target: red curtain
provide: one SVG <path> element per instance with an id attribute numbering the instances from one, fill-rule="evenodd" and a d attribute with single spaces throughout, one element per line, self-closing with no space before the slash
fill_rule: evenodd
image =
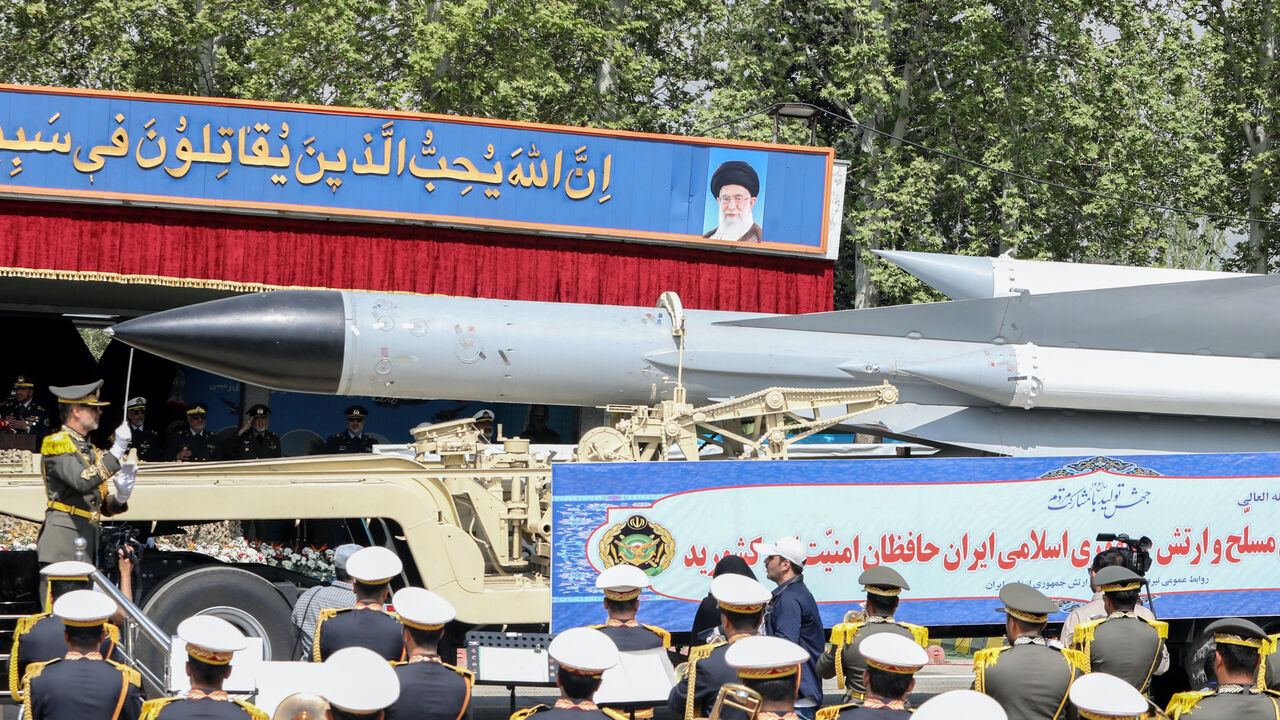
<path id="1" fill-rule="evenodd" d="M 675 290 L 688 308 L 787 313 L 830 311 L 833 299 L 833 268 L 829 261 L 628 243 L 584 240 L 395 224 L 358 223 L 102 205 L 5 201 L 0 202 L 0 267 L 288 286 L 365 290 L 391 290 L 487 298 L 652 306 L 662 291 Z"/>

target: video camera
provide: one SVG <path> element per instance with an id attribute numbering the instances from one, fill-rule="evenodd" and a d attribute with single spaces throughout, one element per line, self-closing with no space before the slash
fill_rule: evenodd
<path id="1" fill-rule="evenodd" d="M 125 556 L 132 560 L 136 569 L 146 545 L 138 540 L 139 529 L 128 525 L 104 525 L 101 530 L 97 567 L 106 574 L 114 579 L 118 580 L 119 551 L 123 550 Z"/>
<path id="2" fill-rule="evenodd" d="M 1145 536 L 1135 539 L 1126 534 L 1099 533 L 1096 537 L 1097 542 L 1119 542 L 1124 546 L 1119 548 L 1124 560 L 1124 566 L 1138 575 L 1145 576 L 1146 571 L 1150 569 L 1152 562 L 1150 553 L 1153 543 L 1149 537 Z"/>

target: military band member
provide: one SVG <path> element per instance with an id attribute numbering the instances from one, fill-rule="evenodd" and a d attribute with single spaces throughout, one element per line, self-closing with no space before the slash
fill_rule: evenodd
<path id="1" fill-rule="evenodd" d="M 879 633 L 864 638 L 859 650 L 864 660 L 863 686 L 867 688 L 865 697 L 859 701 L 818 710 L 817 720 L 904 720 L 912 716 L 906 705 L 907 694 L 915 687 L 914 674 L 929 662 L 927 653 L 914 639 L 890 633 Z"/>
<path id="2" fill-rule="evenodd" d="M 229 697 L 222 687 L 231 670 L 231 663 L 234 653 L 245 648 L 247 644 L 245 637 L 235 626 L 223 619 L 208 615 L 197 615 L 184 620 L 177 626 L 177 636 L 186 643 L 187 660 L 186 673 L 190 683 L 190 690 L 185 697 L 168 697 L 149 700 L 143 704 L 142 720 L 267 720 L 267 714 L 250 703 Z"/>
<path id="3" fill-rule="evenodd" d="M 1124 679 L 1106 673 L 1094 672 L 1082 676 L 1073 683 L 1069 692 L 1069 699 L 1082 720 L 1141 720 L 1147 716 L 1148 701 L 1140 692 Z"/>
<path id="4" fill-rule="evenodd" d="M 352 608 L 326 609 L 320 612 L 313 639 L 313 661 L 323 661 L 340 649 L 350 647 L 362 647 L 372 650 L 388 661 L 400 661 L 404 659 L 403 629 L 395 615 L 385 610 L 385 603 L 390 594 L 390 581 L 402 572 L 403 564 L 395 553 L 382 546 L 362 548 L 347 560 L 347 572 L 352 576 L 356 602 Z"/>
<path id="5" fill-rule="evenodd" d="M 438 645 L 443 635 L 446 624 L 456 617 L 455 609 L 447 600 L 428 590 L 412 587 L 399 590 L 394 595 L 394 605 L 403 627 L 403 640 L 408 660 L 395 665 L 395 671 L 400 683 L 400 696 L 386 711 L 386 720 L 460 720 L 470 717 L 470 701 L 474 676 L 470 671 L 443 662 L 438 653 Z"/>
<path id="6" fill-rule="evenodd" d="M 707 716 L 723 684 L 738 682 L 737 671 L 726 664 L 724 655 L 732 644 L 745 638 L 757 635 L 765 606 L 773 595 L 766 587 L 754 579 L 736 574 L 722 574 L 711 582 L 711 593 L 720 611 L 721 631 L 725 639 L 692 648 L 685 666 L 686 673 L 684 679 L 673 686 L 668 699 L 668 707 L 672 712 L 683 713 L 685 720 Z M 734 708 L 724 708 L 721 715 L 722 720 L 745 720 L 745 713 Z"/>
<path id="7" fill-rule="evenodd" d="M 129 400 L 126 409 L 126 419 L 130 427 L 131 440 L 130 447 L 136 449 L 138 458 L 144 461 L 159 461 L 163 459 L 163 443 L 159 433 L 146 427 L 146 410 L 147 402 L 144 397 L 139 396 Z"/>
<path id="8" fill-rule="evenodd" d="M 799 720 L 794 705 L 799 692 L 801 666 L 810 659 L 809 653 L 804 647 L 780 637 L 766 636 L 753 636 L 732 644 L 727 651 L 725 658 L 728 665 L 736 669 L 741 683 L 761 695 L 761 703 L 754 720 Z"/>
<path id="9" fill-rule="evenodd" d="M 235 435 L 228 438 L 223 447 L 223 459 L 234 460 L 272 458 L 281 458 L 281 444 L 279 436 L 269 429 L 271 409 L 263 404 L 256 404 L 247 412 L 243 423 Z"/>
<path id="10" fill-rule="evenodd" d="M 23 698 L 22 680 L 29 665 L 62 657 L 68 652 L 63 622 L 51 612 L 52 603 L 70 591 L 82 589 L 92 589 L 91 574 L 96 570 L 92 564 L 78 561 L 63 561 L 44 566 L 40 572 L 46 587 L 41 590 L 47 607 L 46 611 L 20 618 L 15 627 L 9 663 L 9 688 L 13 699 L 20 702 Z M 119 632 L 116 626 L 108 622 L 103 624 L 107 634 L 98 651 L 102 656 L 123 663 L 125 658 L 118 648 Z"/>
<path id="11" fill-rule="evenodd" d="M 1008 720 L 1008 716 L 1000 704 L 987 695 L 971 690 L 954 690 L 939 694 L 922 703 L 913 715 L 913 720 Z"/>
<path id="12" fill-rule="evenodd" d="M 187 427 L 172 433 L 166 438 L 165 459 L 170 461 L 191 462 L 201 462 L 221 460 L 221 446 L 216 436 L 207 430 L 207 422 L 208 406 L 202 402 L 196 402 L 186 410 L 185 416 Z"/>
<path id="13" fill-rule="evenodd" d="M 620 651 L 643 650 L 662 647 L 669 648 L 671 644 L 669 632 L 661 627 L 639 623 L 636 619 L 640 594 L 650 583 L 649 576 L 641 569 L 632 565 L 621 564 L 607 568 L 597 576 L 596 585 L 604 594 L 604 606 L 608 615 L 607 621 L 603 624 L 591 626 L 601 631 L 613 641 Z"/>
<path id="14" fill-rule="evenodd" d="M 327 438 L 324 449 L 324 454 L 348 454 L 372 452 L 375 441 L 364 433 L 368 414 L 367 409 L 359 405 L 354 405 L 347 408 L 344 412 L 346 419 L 346 429 Z"/>
<path id="15" fill-rule="evenodd" d="M 124 423 L 116 430 L 112 448 L 106 454 L 92 445 L 87 436 L 98 427 L 103 407 L 110 403 L 97 400 L 103 381 L 86 385 L 49 388 L 58 400 L 62 426 L 61 430 L 44 438 L 41 448 L 43 473 L 47 498 L 47 509 L 37 542 L 39 563 L 50 563 L 76 559 L 74 540 L 82 536 L 87 542 L 86 551 L 90 559 L 96 559 L 99 545 L 101 518 L 125 512 L 134 487 L 136 463 L 122 462 L 131 438 L 128 424 Z M 109 491 L 108 480 L 114 480 L 115 492 Z"/>
<path id="16" fill-rule="evenodd" d="M 600 708 L 591 700 L 601 684 L 603 673 L 619 663 L 619 652 L 613 642 L 599 630 L 586 627 L 566 629 L 554 637 L 548 647 L 548 655 L 558 663 L 557 686 L 561 694 L 553 706 L 539 705 L 519 710 L 511 716 L 511 720 L 521 720 L 536 715 L 537 720 L 624 720 L 625 716 L 615 710 Z"/>
<path id="17" fill-rule="evenodd" d="M 1081 673 L 1087 661 L 1079 651 L 1052 647 L 1043 635 L 1049 615 L 1059 610 L 1057 604 L 1030 586 L 1020 583 L 1010 583 L 1001 588 L 999 596 L 1004 606 L 998 610 L 1006 613 L 1006 635 L 1010 644 L 1004 647 L 980 650 L 975 656 L 974 665 L 975 680 L 974 689 L 987 694 L 997 700 L 1009 716 L 1023 720 L 1057 720 L 1068 717 L 1067 697 L 1070 685 Z"/>
<path id="18" fill-rule="evenodd" d="M 29 435 L 41 438 L 51 430 L 52 420 L 49 411 L 33 399 L 34 383 L 26 376 L 19 375 L 15 380 L 12 391 L 12 397 L 0 404 L 0 417 L 5 421 L 3 431 L 10 433 Z"/>
<path id="19" fill-rule="evenodd" d="M 863 639 L 877 633 L 891 633 L 912 639 L 923 647 L 929 646 L 928 629 L 921 626 L 896 621 L 894 617 L 901 592 L 910 588 L 899 573 L 887 566 L 875 566 L 864 571 L 858 579 L 866 594 L 863 617 L 852 613 L 832 629 L 831 645 L 818 660 L 818 672 L 822 678 L 837 678 L 838 687 L 846 689 L 845 702 L 858 701 L 864 697 L 866 689 L 862 682 L 862 671 L 866 667 L 858 648 Z"/>
<path id="20" fill-rule="evenodd" d="M 136 670 L 101 656 L 99 649 L 106 634 L 104 623 L 117 609 L 116 603 L 105 595 L 91 590 L 72 590 L 55 601 L 52 612 L 64 623 L 64 633 L 68 650 L 64 657 L 29 665 L 24 680 L 24 718 L 31 720 L 137 720 L 141 711 L 140 676 Z"/>
<path id="21" fill-rule="evenodd" d="M 1089 660 L 1088 671 L 1105 673 L 1123 678 L 1140 692 L 1146 692 L 1153 674 L 1167 668 L 1168 658 L 1165 643 L 1168 633 L 1168 624 L 1136 615 L 1134 611 L 1143 581 L 1142 577 L 1122 566 L 1110 566 L 1102 569 L 1095 576 L 1095 582 L 1104 596 L 1106 617 L 1088 621 L 1075 626 L 1073 647 L 1082 652 Z"/>
<path id="22" fill-rule="evenodd" d="M 387 662 L 376 653 L 363 647 L 348 647 L 334 652 L 323 665 L 324 689 L 321 694 L 329 704 L 329 717 L 333 720 L 380 720 L 384 715 L 384 711 L 397 701 L 400 693 L 400 685 L 396 673 Z"/>
<path id="23" fill-rule="evenodd" d="M 1213 622 L 1204 631 L 1213 634 L 1214 672 L 1218 683 L 1215 689 L 1178 693 L 1171 698 L 1166 712 L 1175 720 L 1185 716 L 1197 720 L 1273 720 L 1280 716 L 1280 695 L 1270 690 L 1259 690 L 1256 684 L 1261 651 L 1268 638 L 1260 627 L 1250 621 L 1238 618 L 1226 618 Z"/>

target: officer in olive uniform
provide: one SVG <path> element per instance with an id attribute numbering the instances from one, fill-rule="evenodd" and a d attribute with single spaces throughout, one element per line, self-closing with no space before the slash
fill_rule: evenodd
<path id="1" fill-rule="evenodd" d="M 322 668 L 321 679 L 324 689 L 321 694 L 328 704 L 328 717 L 332 720 L 377 720 L 399 697 L 400 685 L 396 674 L 390 665 L 376 653 L 364 647 L 348 647 L 335 652 L 325 662 Z"/>
<path id="2" fill-rule="evenodd" d="M 223 458 L 230 460 L 273 458 L 281 458 L 281 443 L 278 435 L 268 429 L 271 411 L 265 404 L 256 404 L 248 411 L 244 422 L 236 434 L 228 438 L 223 447 Z"/>
<path id="3" fill-rule="evenodd" d="M 62 658 L 68 651 L 62 620 L 54 616 L 50 608 L 43 612 L 19 618 L 14 633 L 9 665 L 9 687 L 13 700 L 23 700 L 22 679 L 29 664 Z M 48 588 L 42 591 L 47 609 L 60 597 L 73 590 L 93 588 L 89 576 L 96 570 L 92 564 L 78 561 L 62 561 L 45 566 L 39 571 Z M 104 625 L 107 634 L 99 649 L 100 655 L 124 664 L 127 660 L 118 648 L 119 632 L 116 626 L 107 621 Z"/>
<path id="4" fill-rule="evenodd" d="M 1146 692 L 1153 674 L 1158 669 L 1168 632 L 1168 624 L 1136 615 L 1134 611 L 1143 581 L 1142 577 L 1122 565 L 1101 568 L 1094 577 L 1094 582 L 1104 595 L 1106 617 L 1082 623 L 1075 627 L 1073 647 L 1083 653 L 1089 660 L 1088 671 L 1101 672 L 1120 677 L 1140 692 Z"/>
<path id="5" fill-rule="evenodd" d="M 244 635 L 232 624 L 223 619 L 208 615 L 197 615 L 184 620 L 177 626 L 177 634 L 186 644 L 187 657 L 186 672 L 192 687 L 185 697 L 170 697 L 148 700 L 142 707 L 142 720 L 268 720 L 267 714 L 250 703 L 229 697 L 222 687 L 225 680 L 230 674 L 233 654 L 247 645 Z"/>
<path id="6" fill-rule="evenodd" d="M 344 412 L 347 426 L 345 430 L 328 437 L 325 444 L 324 454 L 348 454 L 372 452 L 374 439 L 364 434 L 364 430 L 368 415 L 367 409 L 359 405 L 349 406 Z"/>
<path id="7" fill-rule="evenodd" d="M 819 709 L 815 720 L 905 720 L 912 715 L 906 704 L 907 695 L 915 686 L 914 674 L 928 663 L 928 656 L 924 649 L 911 638 L 891 633 L 877 633 L 863 638 L 859 652 L 864 660 L 863 685 L 867 690 L 864 698 L 860 701 Z"/>
<path id="8" fill-rule="evenodd" d="M 63 427 L 60 431 L 45 437 L 41 445 L 42 464 L 47 500 L 46 514 L 37 541 L 39 563 L 49 563 L 76 559 L 74 540 L 82 536 L 87 542 L 86 552 L 89 558 L 97 558 L 101 517 L 123 513 L 133 490 L 136 473 L 136 463 L 122 462 L 131 438 L 128 424 L 124 423 L 116 430 L 112 447 L 107 454 L 93 446 L 86 435 L 97 429 L 103 407 L 110 403 L 97 400 L 103 382 L 99 381 L 88 385 L 49 388 L 58 400 Z M 114 480 L 115 492 L 109 492 L 108 479 Z"/>
<path id="9" fill-rule="evenodd" d="M 399 590 L 394 595 L 393 603 L 404 629 L 403 635 L 408 661 L 395 664 L 395 671 L 400 683 L 400 696 L 385 712 L 385 720 L 460 720 L 470 717 L 470 701 L 474 676 L 470 671 L 443 662 L 438 653 L 438 646 L 446 624 L 456 617 L 455 609 L 447 600 L 428 590 L 410 587 Z"/>
<path id="10" fill-rule="evenodd" d="M 771 636 L 753 636 L 732 644 L 726 652 L 725 658 L 728 665 L 737 670 L 739 682 L 759 694 L 761 700 L 754 717 L 758 720 L 800 720 L 794 706 L 799 695 L 801 666 L 811 660 L 809 651 L 800 645 L 781 637 Z"/>
<path id="11" fill-rule="evenodd" d="M 52 421 L 50 413 L 40 404 L 33 400 L 34 384 L 28 377 L 19 375 L 14 381 L 12 397 L 0 404 L 0 418 L 5 421 L 3 431 L 9 433 L 31 435 L 41 438 L 52 430 Z"/>
<path id="12" fill-rule="evenodd" d="M 136 670 L 101 656 L 98 650 L 106 633 L 103 623 L 117 611 L 116 603 L 105 595 L 91 590 L 72 590 L 54 602 L 53 613 L 64 622 L 68 652 L 61 658 L 33 664 L 27 669 L 24 681 L 24 717 L 28 720 L 137 720 L 141 709 L 140 676 Z"/>
<path id="13" fill-rule="evenodd" d="M 169 461 L 198 462 L 221 460 L 221 447 L 217 437 L 206 429 L 208 406 L 202 402 L 196 402 L 185 411 L 187 427 L 172 433 L 166 438 L 165 459 Z"/>
<path id="14" fill-rule="evenodd" d="M 623 720 L 626 716 L 612 709 L 599 708 L 592 699 L 600 685 L 604 671 L 619 663 L 619 651 L 612 641 L 600 631 L 593 628 L 579 627 L 565 630 L 554 637 L 548 647 L 548 655 L 558 663 L 557 685 L 562 695 L 552 706 L 539 705 L 517 711 L 510 720 L 521 720 L 536 715 L 537 720 Z"/>
<path id="15" fill-rule="evenodd" d="M 147 402 L 144 397 L 140 396 L 128 400 L 126 419 L 130 427 L 131 440 L 130 447 L 136 449 L 138 458 L 144 461 L 160 461 L 163 457 L 163 444 L 159 433 L 145 426 Z"/>
<path id="16" fill-rule="evenodd" d="M 1280 716 L 1280 694 L 1270 690 L 1260 690 L 1256 685 L 1261 650 L 1268 639 L 1260 627 L 1250 621 L 1238 618 L 1227 618 L 1212 622 L 1204 631 L 1213 634 L 1214 650 L 1214 672 L 1218 683 L 1216 689 L 1178 693 L 1171 698 L 1166 712 L 1175 720 L 1185 716 L 1199 720 L 1273 720 Z"/>
<path id="17" fill-rule="evenodd" d="M 403 564 L 393 551 L 377 546 L 360 549 L 347 560 L 347 572 L 352 577 L 356 601 L 353 608 L 326 608 L 320 612 L 314 633 L 313 648 L 313 661 L 324 661 L 339 649 L 350 647 L 362 647 L 372 650 L 388 661 L 400 661 L 404 659 L 403 628 L 396 616 L 386 611 L 384 605 L 390 593 L 389 582 L 401 573 Z"/>
<path id="18" fill-rule="evenodd" d="M 764 607 L 772 597 L 771 591 L 755 579 L 735 574 L 723 574 L 712 580 L 710 591 L 720 610 L 721 632 L 726 639 L 691 648 L 685 668 L 684 680 L 673 686 L 668 699 L 668 708 L 674 713 L 683 713 L 685 720 L 707 716 L 711 710 L 717 695 L 724 684 L 738 682 L 737 671 L 726 664 L 724 657 L 730 645 L 744 638 L 756 635 L 762 620 Z M 723 708 L 721 720 L 745 720 L 745 713 L 734 708 Z"/>
<path id="19" fill-rule="evenodd" d="M 1072 683 L 1068 697 L 1082 720 L 1142 720 L 1147 717 L 1148 705 L 1147 699 L 1126 681 L 1108 673 L 1094 672 L 1082 676 Z"/>
<path id="20" fill-rule="evenodd" d="M 1071 683 L 1082 673 L 1088 660 L 1078 651 L 1050 646 L 1043 634 L 1049 615 L 1059 610 L 1057 604 L 1032 587 L 1019 583 L 1010 583 L 1001 588 L 999 597 L 1004 606 L 998 610 L 1006 613 L 1006 635 L 1011 644 L 1004 647 L 980 650 L 975 656 L 974 665 L 975 678 L 974 689 L 994 697 L 1010 716 L 1022 720 L 1057 720 L 1067 717 L 1067 697 Z"/>
<path id="21" fill-rule="evenodd" d="M 836 676 L 839 687 L 846 689 L 844 702 L 856 702 L 862 699 L 866 690 L 862 682 L 862 675 L 865 665 L 858 649 L 862 640 L 876 633 L 891 633 L 912 639 L 924 648 L 929 645 L 928 631 L 926 627 L 895 621 L 894 616 L 902 590 L 910 589 L 900 574 L 887 566 L 875 566 L 864 571 L 857 579 L 866 592 L 865 613 L 851 613 L 845 616 L 845 621 L 832 628 L 831 645 L 818 660 L 819 676 L 828 679 Z"/>

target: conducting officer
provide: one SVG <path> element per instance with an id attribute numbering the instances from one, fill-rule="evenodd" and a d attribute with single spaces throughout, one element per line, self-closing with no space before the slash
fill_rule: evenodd
<path id="1" fill-rule="evenodd" d="M 864 638 L 860 645 L 860 652 L 864 661 L 863 687 L 867 688 L 864 698 L 860 701 L 820 709 L 817 714 L 817 720 L 905 720 L 912 716 L 906 705 L 907 694 L 915 687 L 914 674 L 928 663 L 928 656 L 924 649 L 911 638 L 891 633 L 878 633 Z"/>
<path id="2" fill-rule="evenodd" d="M 343 412 L 346 418 L 346 429 L 327 438 L 324 449 L 324 454 L 347 454 L 372 452 L 375 441 L 364 432 L 368 414 L 367 409 L 359 405 L 352 405 Z"/>
<path id="3" fill-rule="evenodd" d="M 1004 647 L 979 650 L 974 659 L 975 689 L 995 698 L 1009 715 L 1020 720 L 1056 720 L 1067 717 L 1067 697 L 1071 683 L 1082 672 L 1087 660 L 1080 652 L 1051 646 L 1043 635 L 1048 616 L 1058 610 L 1057 604 L 1035 589 L 1022 583 L 1008 583 L 1000 589 L 999 597 L 1004 606 L 998 610 L 1006 613 L 1006 635 L 1010 644 Z"/>
<path id="4" fill-rule="evenodd" d="M 929 647 L 928 628 L 894 620 L 894 614 L 898 606 L 901 592 L 910 588 L 900 574 L 891 568 L 884 566 L 875 566 L 864 571 L 858 579 L 866 594 L 865 615 L 861 618 L 852 613 L 832 629 L 831 645 L 818 660 L 818 673 L 824 678 L 836 677 L 839 687 L 846 689 L 845 702 L 858 701 L 864 697 L 866 689 L 862 682 L 862 673 L 866 666 L 858 649 L 862 640 L 876 633 L 891 633 L 912 639 L 922 647 Z"/>
<path id="5" fill-rule="evenodd" d="M 608 617 L 604 624 L 590 626 L 601 631 L 612 640 L 620 651 L 643 650 L 662 647 L 669 648 L 671 644 L 669 632 L 661 627 L 639 623 L 636 619 L 639 597 L 644 589 L 650 585 L 649 575 L 634 565 L 620 564 L 607 568 L 597 576 L 596 585 L 604 594 L 604 604 Z"/>
<path id="6" fill-rule="evenodd" d="M 350 647 L 361 647 L 370 649 L 389 661 L 400 661 L 404 659 L 403 629 L 395 616 L 385 610 L 385 603 L 390 593 L 389 582 L 402 572 L 403 564 L 396 554 L 387 548 L 376 546 L 358 550 L 347 560 L 347 573 L 352 576 L 356 602 L 352 608 L 327 608 L 321 611 L 315 628 L 313 644 L 313 661 L 323 661 L 339 649 Z"/>
<path id="7" fill-rule="evenodd" d="M 9 665 L 9 687 L 12 698 L 17 702 L 23 699 L 22 680 L 29 665 L 62 657 L 68 652 L 64 623 L 49 608 L 45 611 L 20 618 L 15 627 Z M 91 574 L 96 570 L 92 564 L 78 561 L 62 561 L 45 566 L 40 572 L 47 586 L 42 593 L 47 608 L 68 592 L 81 589 L 92 589 Z M 101 655 L 120 663 L 127 661 L 118 648 L 119 629 L 107 621 L 104 625 L 106 636 L 98 649 Z"/>
<path id="8" fill-rule="evenodd" d="M 438 645 L 443 635 L 446 624 L 456 617 L 455 609 L 448 601 L 435 593 L 421 588 L 412 587 L 399 590 L 394 595 L 394 605 L 403 627 L 403 640 L 408 659 L 394 666 L 400 685 L 400 696 L 385 712 L 387 720 L 457 720 L 470 717 L 470 701 L 474 677 L 471 671 L 443 662 L 438 653 Z"/>
<path id="9" fill-rule="evenodd" d="M 539 720 L 623 720 L 626 716 L 611 709 L 600 708 L 591 700 L 601 684 L 603 673 L 619 663 L 619 652 L 612 640 L 595 628 L 579 627 L 565 630 L 554 637 L 548 647 L 548 655 L 558 663 L 557 686 L 562 696 L 551 706 L 539 705 L 519 710 L 511 716 L 511 720 L 520 720 L 536 714 Z"/>
<path id="10" fill-rule="evenodd" d="M 1098 571 L 1094 577 L 1094 583 L 1104 595 L 1106 617 L 1081 623 L 1075 627 L 1073 646 L 1089 658 L 1089 671 L 1106 673 L 1122 678 L 1140 692 L 1146 692 L 1153 674 L 1162 673 L 1168 666 L 1168 654 L 1164 644 L 1169 631 L 1166 623 L 1147 618 L 1134 612 L 1143 578 L 1124 566 L 1108 566 Z"/>
<path id="11" fill-rule="evenodd" d="M 165 459 L 170 461 L 197 462 L 215 461 L 221 459 L 221 446 L 216 436 L 207 430 L 208 406 L 202 402 L 196 402 L 186 410 L 185 416 L 188 427 L 172 432 L 166 439 L 166 450 Z"/>
<path id="12" fill-rule="evenodd" d="M 103 623 L 118 610 L 116 603 L 105 595 L 91 590 L 72 590 L 55 601 L 52 611 L 65 625 L 64 633 L 68 651 L 62 658 L 32 664 L 27 669 L 24 684 L 24 718 L 31 720 L 136 720 L 141 712 L 140 675 L 136 670 L 101 656 L 99 649 L 106 633 Z"/>
<path id="13" fill-rule="evenodd" d="M 728 665 L 737 670 L 740 683 L 760 694 L 761 702 L 755 717 L 773 720 L 800 720 L 794 708 L 800 685 L 799 675 L 803 664 L 810 659 L 810 654 L 804 647 L 780 637 L 768 636 L 753 636 L 732 644 L 726 652 L 725 658 Z"/>
<path id="14" fill-rule="evenodd" d="M 41 448 L 43 472 L 47 497 L 47 509 L 37 542 L 39 563 L 50 563 L 76 559 L 74 540 L 78 537 L 86 539 L 88 558 L 97 559 L 101 518 L 125 512 L 134 486 L 137 464 L 122 461 L 131 440 L 129 425 L 123 422 L 116 430 L 112 448 L 105 454 L 90 442 L 87 435 L 98 428 L 103 406 L 111 404 L 98 400 L 102 380 L 91 384 L 66 387 L 49 387 L 58 400 L 63 429 L 44 438 Z M 109 492 L 107 482 L 114 479 L 115 493 Z"/>
<path id="15" fill-rule="evenodd" d="M 383 714 L 399 697 L 400 685 L 396 673 L 388 663 L 376 653 L 363 647 L 350 647 L 335 651 L 325 662 L 321 672 L 324 689 L 320 694 L 329 703 L 329 717 L 333 720 L 378 720 Z"/>
<path id="16" fill-rule="evenodd" d="M 1099 672 L 1094 672 L 1079 677 L 1071 686 L 1069 696 L 1071 703 L 1076 707 L 1079 717 L 1083 720 L 1141 720 L 1147 717 L 1148 703 L 1146 698 L 1128 682 L 1116 676 Z"/>
<path id="17" fill-rule="evenodd" d="M 231 662 L 235 652 L 244 649 L 247 645 L 245 637 L 235 626 L 223 619 L 208 615 L 197 615 L 184 620 L 177 626 L 177 636 L 186 643 L 187 660 L 186 671 L 191 688 L 185 697 L 168 697 L 149 700 L 143 704 L 142 720 L 267 720 L 267 714 L 250 703 L 232 698 L 222 689 L 224 682 L 231 672 Z"/>
<path id="18" fill-rule="evenodd" d="M 1212 622 L 1204 631 L 1213 635 L 1214 671 L 1217 681 L 1216 689 L 1177 693 L 1170 700 L 1166 712 L 1175 720 L 1185 716 L 1200 720 L 1273 720 L 1280 715 L 1280 695 L 1271 690 L 1259 690 L 1256 684 L 1261 650 L 1268 636 L 1253 622 L 1238 618 L 1227 618 Z"/>
<path id="19" fill-rule="evenodd" d="M 156 431 L 146 427 L 146 416 L 147 402 L 145 397 L 140 396 L 129 399 L 126 408 L 126 420 L 130 427 L 131 440 L 130 447 L 136 449 L 139 460 L 146 461 L 160 461 L 163 457 L 163 446 L 162 439 Z"/>
<path id="20" fill-rule="evenodd" d="M 754 579 L 736 574 L 723 574 L 712 580 L 710 591 L 720 611 L 721 631 L 725 639 L 695 647 L 690 650 L 684 681 L 673 686 L 668 699 L 668 707 L 672 712 L 683 713 L 685 720 L 707 716 L 723 684 L 738 682 L 737 670 L 726 665 L 724 657 L 730 645 L 745 638 L 757 635 L 765 606 L 773 595 L 766 587 Z M 745 720 L 745 713 L 734 708 L 722 708 L 721 720 Z"/>
<path id="21" fill-rule="evenodd" d="M 243 423 L 235 435 L 228 437 L 222 448 L 224 458 L 232 460 L 274 458 L 281 458 L 281 444 L 279 436 L 269 429 L 271 409 L 263 404 L 255 404 L 247 412 Z"/>

